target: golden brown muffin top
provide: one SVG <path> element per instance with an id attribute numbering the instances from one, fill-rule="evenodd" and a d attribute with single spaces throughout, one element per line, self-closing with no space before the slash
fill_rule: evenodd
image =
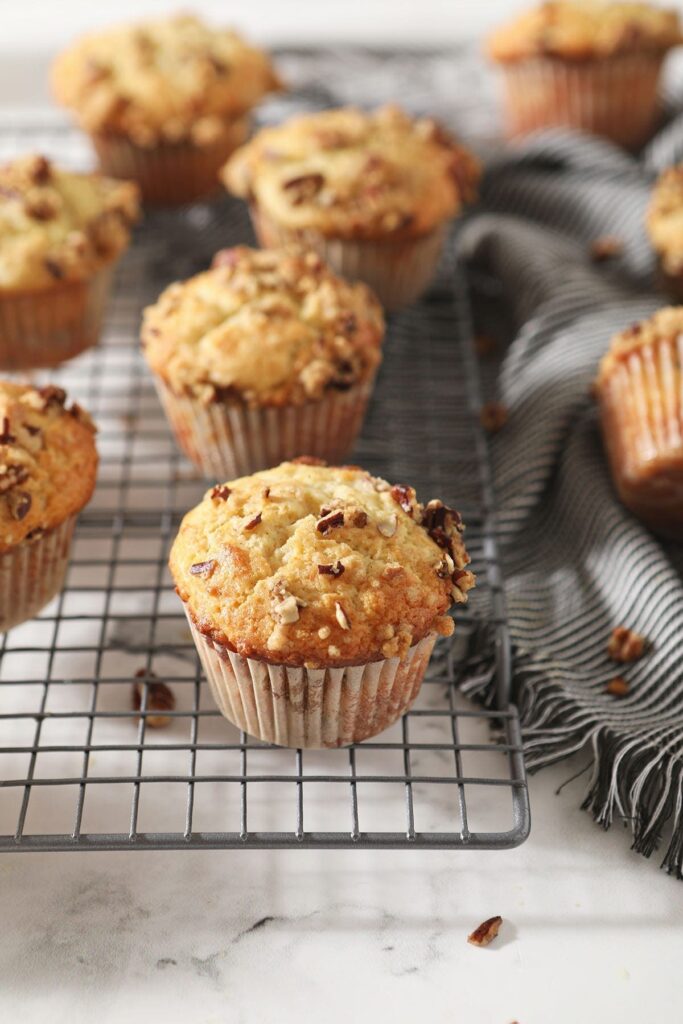
<path id="1" fill-rule="evenodd" d="M 0 554 L 8 551 L 26 539 L 36 539 L 46 531 L 58 526 L 86 505 L 94 490 L 98 460 L 94 437 L 95 429 L 90 417 L 76 404 L 67 407 L 65 391 L 53 386 L 39 388 L 2 381 L 0 385 Z"/>
<path id="2" fill-rule="evenodd" d="M 316 253 L 303 249 L 255 250 L 241 246 L 217 253 L 211 269 L 184 282 L 172 284 L 143 315 L 142 342 L 150 367 L 178 394 L 189 394 L 207 401 L 235 399 L 253 406 L 295 404 L 320 399 L 328 388 L 345 389 L 372 376 L 380 362 L 384 323 L 380 305 L 366 285 L 349 283 L 335 275 Z"/>
<path id="3" fill-rule="evenodd" d="M 679 273 L 683 268 L 683 164 L 665 170 L 659 178 L 653 191 L 648 209 L 646 222 L 649 238 L 654 249 L 660 255 L 664 268 L 671 273 Z"/>
<path id="4" fill-rule="evenodd" d="M 279 224 L 294 230 L 314 229 L 330 237 L 355 238 L 413 237 L 424 234 L 454 215 L 463 204 L 474 199 L 480 170 L 477 160 L 429 118 L 412 119 L 396 107 L 386 106 L 370 113 L 351 107 L 298 116 L 277 127 L 265 128 L 233 155 L 224 168 L 223 179 L 229 191 L 254 202 Z"/>
<path id="5" fill-rule="evenodd" d="M 432 632 L 450 635 L 453 622 L 445 614 L 454 602 L 463 602 L 474 581 L 463 539 L 461 517 L 438 501 L 419 505 L 412 487 L 392 486 L 357 467 L 328 467 L 317 460 L 300 460 L 214 487 L 184 518 L 170 554 L 170 567 L 179 594 L 199 631 L 244 656 L 277 663 L 313 667 L 359 664 L 404 655 L 410 646 Z"/>
<path id="6" fill-rule="evenodd" d="M 215 142 L 229 127 L 229 122 L 244 115 L 267 93 L 281 86 L 267 54 L 246 44 L 235 32 L 206 25 L 197 17 L 185 14 L 168 18 L 126 25 L 82 37 L 56 59 L 51 77 L 55 94 L 60 103 L 74 110 L 82 127 L 91 134 L 109 134 L 127 137 L 137 145 L 152 147 L 161 142 L 191 141 L 199 145 Z"/>
<path id="7" fill-rule="evenodd" d="M 569 60 L 587 60 L 634 52 L 664 52 L 682 42 L 678 13 L 645 3 L 613 2 L 597 0 L 555 0 L 540 5 L 521 14 L 495 31 L 488 39 L 487 50 L 492 59 L 501 62 L 511 62 L 537 56 L 549 56 Z"/>
<path id="8" fill-rule="evenodd" d="M 609 349 L 601 361 L 596 382 L 597 393 L 616 368 L 628 359 L 631 354 L 662 342 L 673 342 L 676 364 L 673 369 L 680 368 L 681 358 L 679 350 L 680 346 L 679 340 L 683 335 L 683 306 L 661 308 L 649 319 L 635 323 L 613 336 Z"/>
<path id="9" fill-rule="evenodd" d="M 42 155 L 29 155 L 0 166 L 0 290 L 29 290 L 46 288 L 63 281 L 82 280 L 116 258 L 128 244 L 131 226 L 139 216 L 138 191 L 135 185 L 91 174 L 75 173 L 59 169 Z"/>

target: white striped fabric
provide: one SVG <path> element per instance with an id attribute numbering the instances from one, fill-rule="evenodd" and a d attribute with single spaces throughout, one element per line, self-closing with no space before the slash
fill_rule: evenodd
<path id="1" fill-rule="evenodd" d="M 582 750 L 590 750 L 593 770 L 584 804 L 605 828 L 619 815 L 631 823 L 634 849 L 650 856 L 665 835 L 663 868 L 683 877 L 683 556 L 680 548 L 662 544 L 620 505 L 611 484 L 589 387 L 612 334 L 667 302 L 652 290 L 654 263 L 642 224 L 654 173 L 674 158 L 683 158 L 683 119 L 656 139 L 640 162 L 602 142 L 561 133 L 544 133 L 490 168 L 484 185 L 482 208 L 462 234 L 461 248 L 471 267 L 494 276 L 504 285 L 518 332 L 500 367 L 499 393 L 510 412 L 509 422 L 492 443 L 511 633 L 516 653 L 515 694 L 523 719 L 527 764 L 532 771 Z M 653 645 L 646 657 L 627 667 L 608 660 L 606 646 L 612 628 L 622 624 L 643 634 Z M 590 241 L 610 233 L 625 242 L 624 256 L 597 266 L 589 260 Z M 626 675 L 631 689 L 625 699 L 614 699 L 604 689 L 615 675 Z M 480 653 L 470 691 L 487 691 L 487 680 Z"/>

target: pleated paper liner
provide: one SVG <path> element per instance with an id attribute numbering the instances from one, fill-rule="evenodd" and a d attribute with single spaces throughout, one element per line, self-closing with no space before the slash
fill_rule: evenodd
<path id="1" fill-rule="evenodd" d="M 230 124 L 219 138 L 211 143 L 200 145 L 191 142 L 163 143 L 149 148 L 136 145 L 125 137 L 99 134 L 91 137 L 103 173 L 116 178 L 135 181 L 139 185 L 144 202 L 153 205 L 182 205 L 210 195 L 219 189 L 219 171 L 233 151 L 245 141 L 249 130 L 249 119 L 241 119 Z"/>
<path id="2" fill-rule="evenodd" d="M 390 312 L 414 303 L 430 285 L 435 275 L 447 234 L 447 224 L 441 224 L 430 233 L 415 238 L 377 240 L 350 240 L 329 238 L 314 230 L 295 231 L 278 225 L 252 203 L 250 211 L 254 229 L 260 244 L 267 248 L 276 248 L 293 242 L 312 247 L 341 276 L 351 281 L 363 281 L 373 289 L 384 309 Z"/>
<path id="3" fill-rule="evenodd" d="M 109 264 L 86 280 L 59 282 L 47 288 L 29 291 L 0 291 L 0 370 L 23 370 L 56 366 L 98 343 L 115 264 Z"/>
<path id="4" fill-rule="evenodd" d="M 662 53 L 618 55 L 593 61 L 572 61 L 543 56 L 504 65 L 503 69 L 508 135 L 525 135 L 544 128 L 562 126 L 605 137 L 629 149 L 641 146 L 654 133 L 660 114 L 659 84 L 663 57 Z"/>
<path id="5" fill-rule="evenodd" d="M 374 737 L 398 720 L 410 707 L 416 698 L 426 671 L 436 638 L 432 633 L 414 645 L 403 659 L 393 658 L 349 667 L 311 669 L 267 663 L 256 659 L 247 659 L 208 639 L 196 628 L 188 614 L 188 622 L 213 696 L 223 715 L 240 729 L 262 741 L 288 747 L 313 749 L 336 748 Z"/>
<path id="6" fill-rule="evenodd" d="M 310 455 L 334 464 L 343 463 L 350 454 L 360 430 L 373 385 L 371 380 L 357 384 L 345 391 L 328 390 L 320 400 L 297 406 L 251 408 L 235 402 L 213 402 L 207 405 L 195 398 L 176 395 L 156 373 L 154 377 L 159 396 L 179 446 L 207 479 L 223 481 L 243 476 L 302 455 Z"/>
<path id="7" fill-rule="evenodd" d="M 683 338 L 664 340 L 633 351 L 617 364 L 600 387 L 600 398 L 603 432 L 616 488 L 624 505 L 655 532 L 669 538 L 683 541 L 683 377 L 681 370 L 683 355 Z"/>
<path id="8" fill-rule="evenodd" d="M 73 515 L 57 527 L 33 539 L 27 539 L 5 554 L 0 555 L 0 633 L 32 618 L 62 590 L 67 569 L 72 536 L 77 517 Z"/>

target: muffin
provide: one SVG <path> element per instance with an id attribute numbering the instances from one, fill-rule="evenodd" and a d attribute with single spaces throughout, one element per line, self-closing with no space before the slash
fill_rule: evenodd
<path id="1" fill-rule="evenodd" d="M 67 407 L 65 391 L 53 386 L 38 388 L 0 381 L 0 631 L 4 631 L 32 617 L 62 589 L 67 566 L 71 539 L 77 515 L 90 499 L 94 489 L 98 461 L 94 438 L 95 429 L 88 415 L 76 404 Z"/>
<path id="2" fill-rule="evenodd" d="M 681 365 L 683 358 L 683 306 L 661 309 L 648 320 L 633 325 L 613 338 L 608 352 L 601 362 L 596 388 L 600 406 L 604 439 L 616 488 L 624 505 L 655 532 L 665 537 L 683 541 L 683 376 Z"/>
<path id="3" fill-rule="evenodd" d="M 462 536 L 463 525 L 458 514 L 437 500 L 421 506 L 411 486 L 393 486 L 355 466 L 329 467 L 314 460 L 302 459 L 215 487 L 184 518 L 170 554 L 170 568 L 213 694 L 223 714 L 241 729 L 266 742 L 295 747 L 336 747 L 370 738 L 394 723 L 411 705 L 417 696 L 437 635 L 450 636 L 455 625 L 447 613 L 453 603 L 464 602 L 474 581 Z"/>
<path id="4" fill-rule="evenodd" d="M 54 366 L 74 356 L 97 342 L 116 261 L 129 243 L 131 226 L 138 217 L 138 198 L 136 186 L 90 174 L 79 174 L 59 169 L 42 155 L 29 155 L 0 166 L 0 368 L 14 370 Z"/>
<path id="5" fill-rule="evenodd" d="M 488 54 L 503 69 L 507 126 L 509 135 L 523 135 L 539 129 L 560 126 L 603 136 L 629 149 L 642 145 L 655 129 L 660 111 L 659 86 L 662 63 L 668 51 L 682 41 L 678 13 L 642 3 L 611 3 L 598 0 L 560 0 L 543 4 L 521 15 L 495 32 L 488 41 Z"/>
<path id="6" fill-rule="evenodd" d="M 396 107 L 383 107 L 370 114 L 350 107 L 296 117 L 277 127 L 264 129 L 230 158 L 222 174 L 228 190 L 249 200 L 254 227 L 261 244 L 268 247 L 297 240 L 313 247 L 344 277 L 363 280 L 372 287 L 388 311 L 414 302 L 431 282 L 444 242 L 448 222 L 474 197 L 480 169 L 477 160 L 429 118 L 411 119 Z"/>
<path id="7" fill-rule="evenodd" d="M 222 480 L 271 466 L 305 452 L 333 461 L 343 460 L 349 453 L 360 429 L 381 355 L 384 326 L 381 308 L 367 286 L 348 283 L 335 276 L 315 252 L 296 248 L 265 252 L 240 246 L 217 253 L 210 270 L 165 289 L 157 303 L 144 312 L 141 342 L 169 421 L 182 450 L 208 478 Z"/>
<path id="8" fill-rule="evenodd" d="M 218 187 L 218 169 L 248 134 L 248 114 L 264 95 L 280 85 L 267 55 L 251 47 L 232 31 L 210 27 L 192 15 L 179 16 L 120 27 L 83 37 L 57 58 L 52 72 L 53 90 L 58 100 L 74 112 L 82 128 L 89 134 L 104 170 L 112 176 L 137 180 L 146 203 L 180 204 L 206 196 Z"/>
<path id="9" fill-rule="evenodd" d="M 668 169 L 659 178 L 656 184 L 648 207 L 646 224 L 650 242 L 658 257 L 659 273 L 662 285 L 675 301 L 683 301 L 683 164 Z"/>

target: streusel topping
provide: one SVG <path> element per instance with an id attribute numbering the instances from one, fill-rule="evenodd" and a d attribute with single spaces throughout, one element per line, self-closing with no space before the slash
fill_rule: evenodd
<path id="1" fill-rule="evenodd" d="M 4 553 L 26 539 L 33 539 L 63 522 L 87 503 L 94 489 L 97 466 L 97 455 L 94 438 L 95 428 L 88 414 L 76 404 L 67 405 L 65 391 L 53 386 L 38 388 L 2 381 L 0 385 L 0 553 Z"/>
<path id="2" fill-rule="evenodd" d="M 151 367 L 178 394 L 189 394 L 207 401 L 233 399 L 253 405 L 301 404 L 321 398 L 328 388 L 344 389 L 373 376 L 380 361 L 384 324 L 381 307 L 365 284 L 351 284 L 336 276 L 317 254 L 303 249 L 255 250 L 242 246 L 218 252 L 210 270 L 167 288 L 156 303 L 145 311 L 142 332 L 144 351 Z"/>
<path id="3" fill-rule="evenodd" d="M 502 62 L 522 60 L 536 56 L 548 56 L 571 60 L 586 60 L 624 53 L 663 52 L 682 43 L 678 12 L 645 3 L 607 2 L 600 0 L 555 0 L 540 5 L 521 14 L 495 31 L 488 40 L 488 52 L 493 59 Z"/>
<path id="4" fill-rule="evenodd" d="M 647 214 L 647 230 L 654 249 L 661 256 L 664 269 L 673 274 L 680 273 L 683 269 L 683 164 L 665 170 L 660 177 L 653 191 Z"/>
<path id="5" fill-rule="evenodd" d="M 41 155 L 30 155 L 0 166 L 0 289 L 41 289 L 63 281 L 81 280 L 115 259 L 128 244 L 131 226 L 139 216 L 138 193 L 135 185 L 91 174 L 80 174 L 60 169 Z"/>
<path id="6" fill-rule="evenodd" d="M 229 159 L 222 176 L 230 192 L 248 198 L 280 224 L 294 230 L 313 228 L 328 236 L 348 238 L 406 237 L 423 235 L 455 214 L 464 204 L 474 199 L 480 171 L 478 161 L 430 118 L 412 119 L 396 107 L 388 106 L 369 113 L 350 107 L 296 117 L 277 127 L 264 129 Z"/>
<path id="7" fill-rule="evenodd" d="M 142 147 L 189 140 L 198 145 L 214 142 L 229 128 L 229 123 L 243 116 L 268 92 L 281 87 L 267 54 L 246 44 L 234 31 L 209 26 L 193 15 L 178 15 L 174 17 L 122 26 L 80 38 L 58 58 L 53 69 L 53 88 L 59 101 L 75 111 L 83 128 L 91 134 L 123 135 Z"/>
<path id="8" fill-rule="evenodd" d="M 462 536 L 463 525 L 457 513 L 436 500 L 420 505 L 411 486 L 392 486 L 357 467 L 329 467 L 314 460 L 300 460 L 214 487 L 184 519 L 171 551 L 170 566 L 178 591 L 199 631 L 242 655 L 290 665 L 342 666 L 404 655 L 410 646 L 431 632 L 450 635 L 454 622 L 445 614 L 453 603 L 464 602 L 474 581 Z"/>

